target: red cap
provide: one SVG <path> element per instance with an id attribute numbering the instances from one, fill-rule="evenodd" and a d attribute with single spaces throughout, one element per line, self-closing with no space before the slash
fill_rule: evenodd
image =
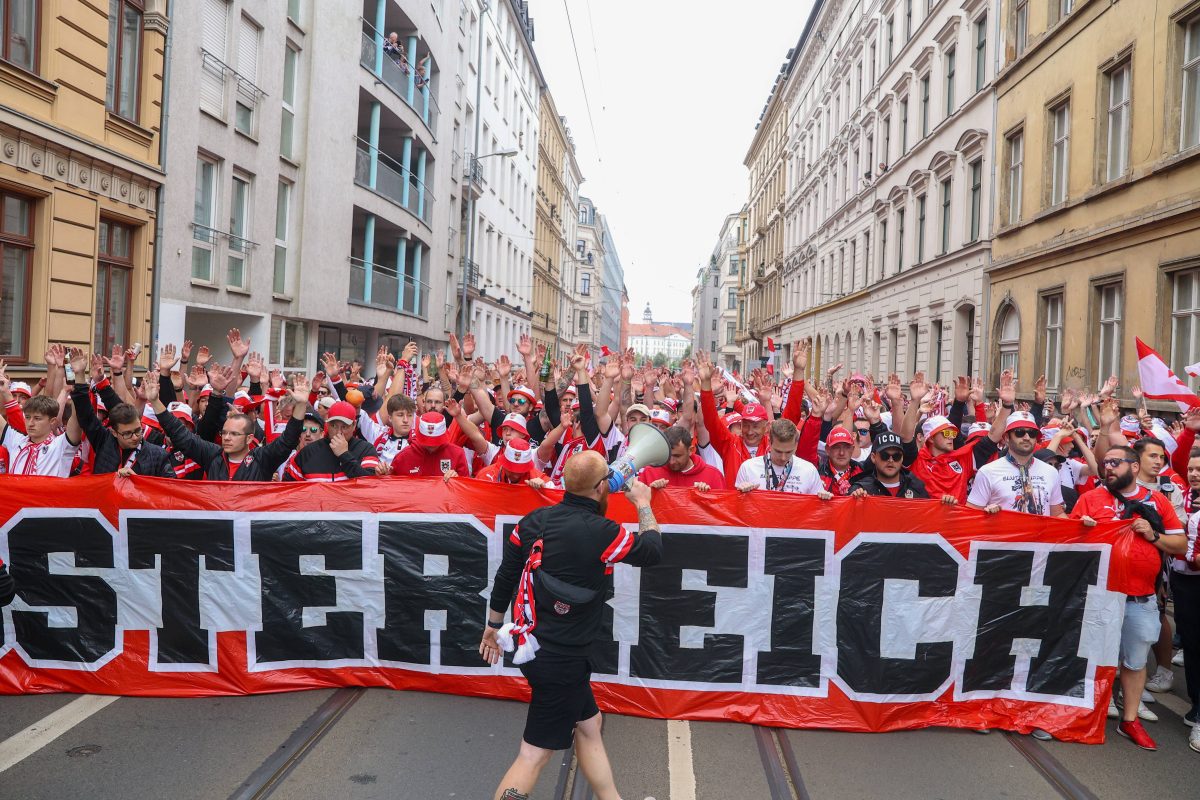
<path id="1" fill-rule="evenodd" d="M 830 432 L 826 439 L 825 445 L 827 449 L 835 445 L 844 444 L 853 446 L 855 443 L 853 435 L 845 428 L 841 426 L 835 426 Z"/>
<path id="2" fill-rule="evenodd" d="M 741 410 L 741 415 L 743 420 L 752 422 L 759 421 L 767 421 L 769 418 L 767 411 L 762 405 L 754 403 L 748 403 Z"/>
<path id="3" fill-rule="evenodd" d="M 357 418 L 357 411 L 351 403 L 343 400 L 335 402 L 329 409 L 326 417 L 326 421 L 340 421 L 353 426 L 356 422 Z"/>
<path id="4" fill-rule="evenodd" d="M 436 447 L 449 443 L 449 437 L 444 416 L 436 412 L 429 412 L 421 416 L 416 427 L 413 431 L 411 437 L 414 444 L 429 447 Z"/>
<path id="5" fill-rule="evenodd" d="M 727 428 L 731 427 L 742 422 L 743 418 L 740 413 L 733 412 L 725 415 L 722 419 Z"/>

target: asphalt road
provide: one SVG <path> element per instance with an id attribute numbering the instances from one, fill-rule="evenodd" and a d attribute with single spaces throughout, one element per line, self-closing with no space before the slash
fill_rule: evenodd
<path id="1" fill-rule="evenodd" d="M 59 800 L 76 797 L 187 800 L 270 798 L 274 800 L 488 798 L 515 752 L 524 717 L 524 705 L 515 702 L 375 689 L 342 689 L 255 696 L 195 699 L 81 698 L 71 695 L 0 697 L 0 800 Z M 1146 754 L 1116 734 L 1110 720 L 1107 743 L 1101 747 L 1037 742 L 1028 737 L 938 729 L 882 734 L 768 730 L 740 724 L 667 722 L 609 715 L 604 726 L 606 741 L 625 800 L 715 800 L 719 798 L 890 798 L 1171 798 L 1195 797 L 1200 755 L 1187 749 L 1181 670 L 1177 670 L 1176 690 L 1153 706 L 1162 721 L 1146 724 L 1160 751 Z M 576 787 L 570 751 L 552 761 L 532 797 L 577 800 L 591 797 L 581 777 Z M 41 724 L 31 740 L 27 729 Z"/>

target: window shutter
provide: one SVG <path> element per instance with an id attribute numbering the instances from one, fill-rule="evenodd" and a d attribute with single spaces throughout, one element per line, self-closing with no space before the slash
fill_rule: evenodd
<path id="1" fill-rule="evenodd" d="M 227 60 L 228 14 L 229 6 L 226 0 L 204 0 L 202 48 L 222 63 Z M 224 119 L 226 75 L 220 66 L 205 59 L 202 64 L 200 86 L 200 105 L 202 109 Z"/>
<path id="2" fill-rule="evenodd" d="M 238 57 L 235 70 L 244 78 L 257 85 L 258 79 L 257 70 L 260 32 L 258 28 L 245 18 L 241 18 L 238 40 Z"/>

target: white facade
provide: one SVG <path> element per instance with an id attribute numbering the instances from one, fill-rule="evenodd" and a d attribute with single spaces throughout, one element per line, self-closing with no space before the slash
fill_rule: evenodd
<path id="1" fill-rule="evenodd" d="M 631 332 L 629 338 L 629 347 L 633 349 L 636 355 L 643 358 L 650 359 L 659 354 L 664 354 L 669 362 L 675 362 L 682 358 L 691 344 L 691 340 L 685 333 L 675 330 L 665 334 L 644 334 Z M 635 328 L 640 326 L 630 326 Z"/>
<path id="2" fill-rule="evenodd" d="M 454 64 L 467 28 L 440 5 L 407 0 L 301 0 L 281 4 L 233 0 L 199 0 L 180 5 L 173 15 L 166 170 L 171 177 L 164 218 L 159 340 L 219 345 L 229 327 L 238 327 L 275 367 L 313 371 L 319 352 L 332 351 L 344 359 L 369 359 L 380 342 L 398 350 L 410 338 L 426 345 L 442 341 L 452 325 L 455 240 L 447 240 L 457 182 L 451 131 L 455 115 L 440 107 L 455 85 Z M 384 53 L 384 36 L 396 31 L 404 57 Z"/>
<path id="3" fill-rule="evenodd" d="M 990 242 L 991 152 L 996 16 L 991 0 L 870 0 L 864 3 L 828 0 L 815 6 L 784 92 L 791 119 L 782 304 L 784 345 L 807 336 L 814 337 L 813 373 L 840 362 L 850 370 L 909 377 L 918 370 L 941 382 L 979 370 L 983 270 L 988 263 Z"/>
<path id="4" fill-rule="evenodd" d="M 744 267 L 739 256 L 739 230 L 741 223 L 740 215 L 735 213 L 727 216 L 723 224 L 720 237 L 712 255 L 716 262 L 719 279 L 717 294 L 718 310 L 716 337 L 717 349 L 709 351 L 713 354 L 715 363 L 732 371 L 740 368 L 741 349 L 736 343 L 738 323 L 738 293 L 741 272 Z"/>
<path id="5" fill-rule="evenodd" d="M 692 290 L 692 344 L 694 352 L 703 351 L 715 355 L 719 342 L 720 310 L 719 292 L 721 277 L 716 261 L 711 262 L 697 271 L 696 282 Z"/>
<path id="6" fill-rule="evenodd" d="M 579 196 L 576 221 L 574 227 L 574 242 L 573 263 L 565 264 L 562 279 L 571 312 L 565 321 L 566 335 L 573 344 L 585 343 L 598 347 L 600 339 L 602 287 L 602 274 L 605 257 L 602 217 L 591 200 L 585 196 Z"/>
<path id="7" fill-rule="evenodd" d="M 461 73 L 467 89 L 464 127 L 453 136 L 465 153 L 479 157 L 482 183 L 475 206 L 475 240 L 473 248 L 478 277 L 468 295 L 470 328 L 477 335 L 479 356 L 491 361 L 502 353 L 511 355 L 519 335 L 531 332 L 539 122 L 539 94 L 542 78 L 533 50 L 533 27 L 523 3 L 516 0 L 492 0 L 484 13 L 480 2 L 465 2 L 470 34 L 458 61 L 468 65 Z M 482 80 L 479 108 L 475 107 L 478 84 Z M 481 62 L 479 33 L 481 17 L 483 38 Z M 514 155 L 491 155 L 514 150 Z M 464 215 L 462 226 L 464 234 L 468 226 Z M 471 160 L 464 160 L 469 173 Z"/>

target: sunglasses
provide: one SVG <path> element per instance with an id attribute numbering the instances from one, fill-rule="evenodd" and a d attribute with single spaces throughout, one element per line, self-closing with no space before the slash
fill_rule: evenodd
<path id="1" fill-rule="evenodd" d="M 515 397 L 510 399 L 510 403 L 511 402 L 518 405 L 524 405 L 528 404 L 528 400 L 523 397 Z"/>
<path id="2" fill-rule="evenodd" d="M 860 428 L 856 430 L 856 434 L 860 436 L 866 436 L 870 434 L 870 429 L 865 429 Z"/>
<path id="3" fill-rule="evenodd" d="M 302 426 L 302 432 L 312 434 L 320 434 L 322 429 L 318 426 Z"/>
<path id="4" fill-rule="evenodd" d="M 1137 459 L 1111 458 L 1107 458 L 1101 462 L 1105 467 L 1110 469 L 1119 467 L 1123 463 L 1135 463 Z"/>
<path id="5" fill-rule="evenodd" d="M 901 461 L 903 457 L 903 453 L 901 451 L 891 450 L 887 450 L 876 454 L 881 461 Z"/>
<path id="6" fill-rule="evenodd" d="M 320 397 L 330 396 L 330 391 L 326 389 L 319 389 L 317 393 Z"/>
<path id="7" fill-rule="evenodd" d="M 1018 428 L 1009 432 L 1009 434 L 1018 437 L 1022 437 L 1035 438 L 1040 435 L 1040 432 L 1029 428 Z"/>
<path id="8" fill-rule="evenodd" d="M 957 435 L 957 431 L 950 429 L 946 429 L 940 432 L 942 437 L 948 439 L 954 439 Z"/>

